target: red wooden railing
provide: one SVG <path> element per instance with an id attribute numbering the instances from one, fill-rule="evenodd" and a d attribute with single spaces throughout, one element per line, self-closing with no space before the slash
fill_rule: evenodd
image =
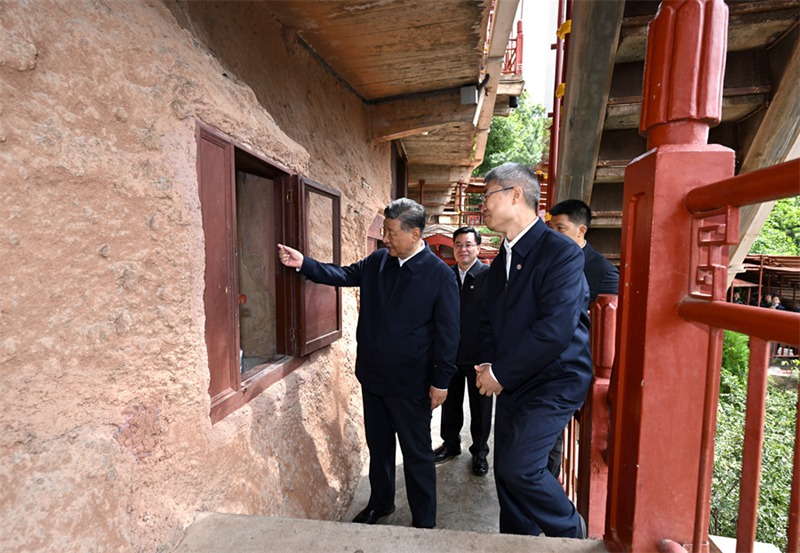
<path id="1" fill-rule="evenodd" d="M 763 439 L 770 342 L 777 342 L 796 346 L 800 345 L 800 314 L 726 303 L 724 290 L 727 267 L 713 267 L 708 264 L 706 291 L 697 290 L 678 305 L 679 314 L 685 320 L 709 325 L 715 338 L 710 349 L 704 410 L 699 492 L 695 509 L 695 527 L 694 548 L 699 547 L 703 540 L 703 533 L 708 526 L 708 505 L 710 493 L 719 380 L 719 354 L 723 328 L 750 335 L 750 354 L 737 541 L 737 551 L 752 551 L 755 541 Z M 727 226 L 714 229 L 731 238 L 734 243 L 738 241 L 738 208 L 745 205 L 775 200 L 796 195 L 800 181 L 800 159 L 778 165 L 694 189 L 687 194 L 686 206 L 698 222 L 695 226 L 695 243 L 702 246 L 709 244 L 709 226 L 702 221 L 712 219 L 712 226 Z M 788 532 L 788 551 L 798 552 L 800 533 L 798 506 L 800 502 L 800 460 L 796 427 L 791 503 Z M 713 247 L 728 248 L 729 240 L 718 240 Z"/>
<path id="2" fill-rule="evenodd" d="M 710 264 L 698 269 L 703 286 L 678 304 L 679 315 L 686 320 L 710 325 L 712 336 L 708 353 L 708 369 L 706 377 L 699 493 L 695 507 L 695 523 L 694 550 L 701 551 L 708 526 L 719 381 L 721 343 L 723 329 L 750 335 L 750 358 L 739 517 L 737 532 L 737 551 L 750 551 L 754 548 L 764 426 L 767 373 L 770 357 L 770 342 L 800 346 L 800 314 L 726 303 L 723 289 L 727 267 Z M 616 328 L 616 297 L 600 296 L 592 308 L 592 349 L 596 377 L 581 415 L 577 497 L 578 508 L 587 521 L 591 537 L 602 537 L 605 518 L 606 489 L 608 473 L 607 454 L 609 423 L 608 396 Z M 687 195 L 686 206 L 699 222 L 695 227 L 695 241 L 699 247 L 708 247 L 710 227 L 728 237 L 716 240 L 715 247 L 727 247 L 733 237 L 729 233 L 738 231 L 738 217 L 731 217 L 736 226 L 716 222 L 710 226 L 702 220 L 730 214 L 743 205 L 794 196 L 797 191 L 800 159 L 725 180 L 693 190 Z M 788 534 L 788 551 L 797 552 L 800 539 L 800 444 L 796 434 Z M 565 463 L 564 488 L 569 489 L 570 473 L 576 469 Z M 572 433 L 569 443 L 577 436 Z"/>
<path id="3" fill-rule="evenodd" d="M 479 177 L 474 177 L 469 179 L 469 183 L 459 183 L 459 190 L 457 210 L 459 217 L 459 223 L 464 226 L 472 226 L 477 227 L 483 225 L 483 221 L 481 209 L 482 205 L 481 201 L 484 187 L 483 178 Z"/>
<path id="4" fill-rule="evenodd" d="M 501 74 L 506 75 L 511 75 L 522 76 L 523 50 L 523 39 L 522 22 L 520 19 L 517 23 L 517 33 L 515 38 L 510 39 L 505 54 L 501 70 Z"/>
<path id="5" fill-rule="evenodd" d="M 708 526 L 719 388 L 723 329 L 750 335 L 750 356 L 739 515 L 737 531 L 737 551 L 752 551 L 755 543 L 760 475 L 765 416 L 765 401 L 771 342 L 800 346 L 800 315 L 786 311 L 778 311 L 726 302 L 724 292 L 726 266 L 715 266 L 711 263 L 699 270 L 703 286 L 679 303 L 678 311 L 682 319 L 708 325 L 712 336 L 708 353 L 704 401 L 702 447 L 697 500 L 694 511 L 695 522 L 694 551 L 702 551 Z M 595 371 L 593 385 L 581 413 L 579 429 L 581 445 L 577 469 L 565 454 L 563 481 L 565 489 L 570 491 L 577 470 L 577 506 L 587 522 L 590 537 L 601 538 L 604 531 L 608 474 L 607 455 L 609 424 L 609 384 L 614 357 L 617 305 L 615 296 L 600 296 L 592 308 L 592 349 Z M 794 196 L 799 191 L 800 159 L 695 189 L 687 195 L 686 206 L 699 222 L 695 227 L 695 242 L 700 247 L 708 247 L 710 227 L 728 237 L 716 241 L 715 247 L 726 248 L 738 230 L 738 217 L 733 216 L 719 229 L 719 220 L 710 226 L 702 220 L 730 214 L 743 205 Z M 800 544 L 800 441 L 797 433 L 800 428 L 800 409 L 798 409 L 794 452 L 787 551 L 796 553 Z M 565 443 L 574 445 L 578 434 L 570 427 Z"/>
<path id="6" fill-rule="evenodd" d="M 610 420 L 608 392 L 615 353 L 617 305 L 617 296 L 609 295 L 599 295 L 591 307 L 591 343 L 594 371 L 592 386 L 580 414 L 579 433 L 573 433 L 565 443 L 573 443 L 577 438 L 580 444 L 577 466 L 569 468 L 577 477 L 575 502 L 579 511 L 586 521 L 589 538 L 602 538 L 605 524 L 606 502 L 608 479 L 608 439 Z"/>

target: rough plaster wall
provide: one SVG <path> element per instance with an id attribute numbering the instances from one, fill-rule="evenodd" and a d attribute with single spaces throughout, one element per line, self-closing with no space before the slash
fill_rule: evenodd
<path id="1" fill-rule="evenodd" d="M 366 146 L 364 107 L 270 20 L 256 21 L 269 55 L 258 60 L 264 70 L 247 82 L 213 56 L 202 36 L 181 28 L 172 12 L 159 2 L 119 1 L 18 2 L 0 0 L 0 374 L 6 394 L 0 418 L 0 541 L 5 551 L 169 551 L 199 510 L 336 519 L 344 513 L 359 476 L 364 456 L 358 387 L 352 372 L 357 295 L 344 293 L 345 337 L 222 422 L 210 425 L 203 305 L 204 248 L 196 180 L 195 121 L 199 118 L 292 169 L 342 191 L 343 259 L 350 263 L 364 254 L 366 229 L 375 212 L 388 200 L 389 158 L 387 146 Z M 253 48 L 246 41 L 231 45 L 232 60 Z M 291 117 L 269 115 L 292 105 Z"/>
<path id="2" fill-rule="evenodd" d="M 365 231 L 375 216 L 391 199 L 388 185 L 391 181 L 388 143 L 367 147 L 366 112 L 357 100 L 310 56 L 296 38 L 292 30 L 281 26 L 273 18 L 265 2 L 168 2 L 169 6 L 183 27 L 190 30 L 214 56 L 221 60 L 229 76 L 247 84 L 283 131 L 293 139 L 307 148 L 310 154 L 308 177 L 342 191 L 342 236 L 360 237 L 356 241 L 343 240 L 342 263 L 352 263 L 364 256 L 366 245 Z M 286 57 L 276 58 L 275 52 L 286 52 Z M 341 135 L 346 128 L 350 138 Z"/>

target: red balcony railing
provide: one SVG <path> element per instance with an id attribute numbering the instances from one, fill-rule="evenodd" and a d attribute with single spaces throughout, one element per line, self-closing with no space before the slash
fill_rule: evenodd
<path id="1" fill-rule="evenodd" d="M 708 525 L 720 376 L 722 338 L 724 329 L 750 335 L 750 355 L 739 513 L 737 532 L 737 551 L 752 551 L 755 543 L 768 370 L 772 343 L 800 346 L 800 315 L 786 311 L 779 311 L 725 302 L 726 266 L 715 265 L 713 253 L 706 252 L 697 263 L 698 288 L 678 305 L 678 313 L 684 320 L 709 325 L 712 338 L 708 349 L 699 476 L 699 487 L 695 512 L 693 551 L 704 551 L 703 544 Z M 615 352 L 616 316 L 616 296 L 600 296 L 592 308 L 592 348 L 595 370 L 593 385 L 580 417 L 580 456 L 577 471 L 577 506 L 587 521 L 590 537 L 601 538 L 604 530 L 608 475 L 607 454 L 609 426 L 609 384 Z M 695 189 L 687 195 L 686 206 L 696 219 L 694 240 L 699 249 L 724 248 L 738 240 L 738 207 L 793 196 L 797 193 L 800 159 Z M 797 553 L 800 542 L 800 409 L 795 437 L 789 518 L 787 551 Z M 570 467 L 565 458 L 564 489 L 571 487 Z M 568 443 L 576 441 L 577 433 L 568 432 Z"/>
<path id="2" fill-rule="evenodd" d="M 678 311 L 682 319 L 708 325 L 714 338 L 709 349 L 704 410 L 699 492 L 695 512 L 695 528 L 694 547 L 699 548 L 709 520 L 707 507 L 710 495 L 719 382 L 720 350 L 723 329 L 736 331 L 750 336 L 750 354 L 739 512 L 737 528 L 737 551 L 752 551 L 755 541 L 763 440 L 770 342 L 800 346 L 800 314 L 726 303 L 724 291 L 727 268 L 712 264 L 713 254 L 709 252 L 703 265 L 698 265 L 698 275 L 704 284 L 679 304 Z M 738 220 L 738 208 L 750 204 L 771 201 L 797 195 L 800 159 L 728 179 L 692 190 L 686 197 L 686 206 L 695 218 L 695 242 L 700 247 L 727 248 L 728 240 L 718 239 L 725 235 L 738 242 Z M 787 533 L 789 551 L 798 551 L 800 532 L 798 508 L 800 504 L 800 461 L 797 450 L 797 426 L 795 437 L 795 455 L 793 461 L 791 503 Z"/>
<path id="3" fill-rule="evenodd" d="M 602 538 L 605 524 L 606 502 L 608 479 L 608 437 L 610 424 L 609 395 L 610 381 L 615 352 L 617 304 L 618 296 L 608 295 L 599 295 L 591 307 L 591 344 L 594 372 L 592 386 L 580 414 L 579 434 L 574 432 L 565 443 L 573 443 L 578 436 L 580 444 L 577 467 L 570 467 L 573 473 L 577 475 L 576 495 L 575 500 L 579 511 L 587 522 L 588 536 L 594 538 Z"/>
<path id="4" fill-rule="evenodd" d="M 517 22 L 517 33 L 515 37 L 509 40 L 508 46 L 505 53 L 503 64 L 501 70 L 501 75 L 509 75 L 522 76 L 523 50 L 523 41 L 522 20 Z"/>

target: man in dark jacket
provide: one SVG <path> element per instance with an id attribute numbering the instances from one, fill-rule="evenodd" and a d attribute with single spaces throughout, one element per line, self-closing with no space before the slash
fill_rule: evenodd
<path id="1" fill-rule="evenodd" d="M 457 275 L 460 288 L 461 332 L 456 364 L 458 369 L 451 380 L 447 398 L 442 406 L 441 421 L 441 437 L 444 443 L 434 451 L 437 463 L 461 454 L 460 433 L 464 422 L 463 407 L 465 383 L 468 392 L 470 415 L 470 429 L 472 444 L 469 449 L 472 456 L 472 470 L 475 475 L 482 476 L 488 473 L 488 439 L 491 431 L 492 397 L 483 396 L 478 392 L 475 382 L 476 375 L 474 365 L 479 362 L 479 322 L 485 297 L 485 277 L 489 267 L 478 260 L 481 241 L 481 234 L 472 227 L 461 227 L 453 233 L 454 252 L 457 263 L 452 269 Z"/>
<path id="2" fill-rule="evenodd" d="M 279 259 L 285 266 L 295 268 L 312 281 L 335 286 L 359 286 L 361 303 L 357 331 L 356 375 L 362 387 L 365 433 L 370 455 L 369 474 L 371 493 L 368 505 L 354 518 L 354 522 L 372 524 L 395 510 L 395 442 L 397 437 L 402 448 L 408 500 L 414 527 L 434 528 L 436 518 L 436 474 L 430 434 L 431 411 L 444 402 L 449 382 L 456 369 L 454 365 L 459 333 L 458 285 L 452 270 L 432 253 L 421 238 L 425 223 L 424 207 L 415 202 L 402 198 L 391 202 L 384 210 L 383 242 L 388 246 L 347 267 L 317 262 L 286 246 L 278 244 Z"/>
<path id="3" fill-rule="evenodd" d="M 588 288 L 583 272 L 584 257 L 576 243 L 547 227 L 538 217 L 539 188 L 537 176 L 528 167 L 508 162 L 486 174 L 483 209 L 484 223 L 490 228 L 506 236 L 488 274 L 486 312 L 482 328 L 481 356 L 485 362 L 476 367 L 478 389 L 485 395 L 496 394 L 494 470 L 500 508 L 500 532 L 536 535 L 542 532 L 550 537 L 586 537 L 585 523 L 557 480 L 547 469 L 548 454 L 567 423 L 585 399 L 592 377 L 587 310 Z"/>
<path id="4" fill-rule="evenodd" d="M 595 301 L 598 294 L 619 295 L 619 270 L 585 240 L 585 235 L 590 227 L 591 221 L 591 211 L 588 205 L 579 200 L 571 199 L 560 202 L 552 207 L 550 211 L 551 218 L 550 225 L 554 230 L 571 238 L 582 248 L 585 258 L 584 273 L 589 287 L 590 297 L 590 303 Z"/>
<path id="5" fill-rule="evenodd" d="M 586 306 L 587 311 L 599 294 L 619 295 L 619 270 L 613 265 L 601 254 L 592 248 L 589 242 L 585 240 L 585 235 L 590 227 L 592 215 L 589 206 L 581 200 L 570 199 L 558 203 L 550 209 L 550 226 L 558 232 L 573 239 L 582 249 L 584 256 L 584 272 L 590 292 L 589 302 Z M 558 439 L 550 453 L 548 465 L 549 469 L 557 478 L 561 471 L 563 447 L 563 433 Z"/>

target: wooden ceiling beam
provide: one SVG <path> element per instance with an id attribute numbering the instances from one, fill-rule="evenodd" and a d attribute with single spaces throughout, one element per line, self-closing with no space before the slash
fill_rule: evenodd
<path id="1" fill-rule="evenodd" d="M 476 167 L 483 162 L 488 135 L 501 82 L 501 69 L 508 44 L 508 40 L 513 28 L 518 4 L 516 0 L 504 2 L 496 2 L 495 10 L 484 73 L 489 79 L 481 96 L 485 97 L 483 108 L 479 113 L 476 123 L 476 129 L 474 153 L 472 161 L 472 168 Z"/>
<path id="2" fill-rule="evenodd" d="M 800 0 L 761 0 L 755 2 L 729 3 L 728 52 L 747 50 L 766 47 L 781 36 L 786 29 L 797 19 L 797 11 L 800 6 Z M 647 24 L 656 14 L 626 18 L 622 22 L 621 38 L 617 55 L 617 63 L 644 60 L 647 40 Z"/>
<path id="3" fill-rule="evenodd" d="M 556 202 L 572 198 L 589 202 L 604 122 L 615 58 L 625 4 L 625 0 L 611 0 L 602 2 L 574 2 L 573 7 L 573 21 L 569 47 L 569 61 L 567 65 L 566 90 L 562 115 L 558 165 L 556 172 Z"/>
<path id="4" fill-rule="evenodd" d="M 596 184 L 601 183 L 619 183 L 624 182 L 624 177 L 626 166 L 609 166 L 605 167 L 597 166 L 594 183 Z"/>
<path id="5" fill-rule="evenodd" d="M 469 178 L 470 172 L 469 166 L 461 167 L 462 166 L 428 165 L 413 164 L 408 166 L 408 178 L 409 184 L 417 183 L 421 180 L 425 181 L 427 187 L 431 183 L 446 183 L 450 184 L 461 181 L 467 182 Z"/>
<path id="6" fill-rule="evenodd" d="M 455 90 L 391 100 L 368 106 L 369 126 L 370 139 L 378 142 L 387 141 L 428 132 L 448 123 L 465 123 L 475 125 L 481 104 L 462 105 L 460 90 Z"/>
<path id="7" fill-rule="evenodd" d="M 777 90 L 745 156 L 739 175 L 800 157 L 800 39 L 795 44 Z M 745 206 L 740 209 L 740 241 L 738 245 L 731 248 L 730 265 L 736 266 L 741 264 L 769 215 L 775 202 L 768 202 L 760 204 Z M 734 275 L 729 275 L 729 285 Z"/>
<path id="8" fill-rule="evenodd" d="M 768 87 L 749 87 L 757 93 L 747 94 L 740 88 L 725 90 L 722 104 L 722 122 L 739 121 L 761 107 L 767 105 L 769 100 L 769 95 L 761 90 L 768 91 Z M 637 97 L 628 103 L 619 100 L 608 103 L 604 130 L 631 129 L 639 127 L 641 112 L 641 97 Z"/>
<path id="9" fill-rule="evenodd" d="M 482 95 L 486 98 L 486 102 L 491 105 L 491 109 L 483 110 L 479 115 L 475 137 L 475 141 L 474 156 L 472 160 L 473 167 L 480 165 L 483 161 L 488 138 L 489 131 L 494 113 L 494 107 L 496 102 L 497 92 L 500 81 L 500 74 L 502 63 L 502 58 L 489 60 L 487 64 L 487 73 L 489 80 Z"/>

